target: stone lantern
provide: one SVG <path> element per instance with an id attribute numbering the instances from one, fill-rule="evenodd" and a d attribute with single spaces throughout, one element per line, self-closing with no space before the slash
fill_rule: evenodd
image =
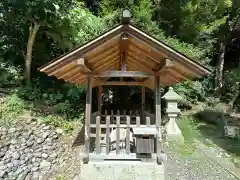
<path id="1" fill-rule="evenodd" d="M 181 96 L 176 93 L 172 87 L 170 87 L 168 91 L 162 98 L 164 98 L 166 102 L 167 105 L 166 112 L 169 118 L 169 120 L 166 125 L 165 130 L 166 128 L 166 139 L 169 141 L 176 141 L 182 143 L 184 142 L 184 138 L 182 135 L 182 133 L 176 122 L 176 119 L 179 114 L 180 114 L 180 110 L 178 107 L 178 100 L 179 102 L 182 98 Z"/>

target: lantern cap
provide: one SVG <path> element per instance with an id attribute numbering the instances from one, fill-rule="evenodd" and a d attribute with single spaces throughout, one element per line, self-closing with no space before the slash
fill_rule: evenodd
<path id="1" fill-rule="evenodd" d="M 131 13 L 128 9 L 124 9 L 126 10 L 123 10 L 122 15 L 122 24 L 129 24 L 130 22 L 131 17 Z"/>
<path id="2" fill-rule="evenodd" d="M 167 100 L 173 100 L 178 101 L 182 100 L 182 97 L 178 94 L 176 93 L 172 87 L 171 86 L 166 94 L 165 92 L 165 94 L 162 98 L 166 99 Z"/>

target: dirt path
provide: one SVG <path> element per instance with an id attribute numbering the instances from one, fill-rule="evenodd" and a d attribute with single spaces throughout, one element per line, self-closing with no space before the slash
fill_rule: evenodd
<path id="1" fill-rule="evenodd" d="M 165 172 L 165 180 L 238 180 L 238 179 L 225 170 L 220 166 L 206 157 L 203 153 L 198 151 L 199 150 L 194 150 L 193 154 L 184 155 L 178 152 L 176 152 L 172 149 L 170 148 L 166 148 L 165 151 L 168 155 L 168 159 L 166 163 L 165 164 L 166 171 Z"/>

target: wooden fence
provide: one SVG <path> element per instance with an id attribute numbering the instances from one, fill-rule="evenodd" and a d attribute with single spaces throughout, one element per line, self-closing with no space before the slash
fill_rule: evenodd
<path id="1" fill-rule="evenodd" d="M 114 149 L 114 151 L 117 155 L 123 152 L 122 150 L 123 148 L 125 153 L 128 155 L 131 153 L 131 146 L 135 141 L 133 137 L 132 136 L 131 128 L 140 127 L 156 127 L 156 125 L 155 124 L 151 124 L 151 119 L 150 117 L 146 117 L 145 121 L 145 125 L 140 122 L 140 114 L 137 113 L 139 112 L 131 113 L 131 110 L 128 116 L 126 112 L 124 112 L 123 115 L 120 115 L 120 111 L 117 111 L 117 116 L 116 114 L 115 116 L 113 111 L 111 111 L 111 115 L 108 115 L 106 110 L 105 114 L 101 116 L 96 116 L 96 124 L 91 124 L 90 127 L 91 129 L 95 129 L 95 133 L 91 133 L 91 137 L 95 137 L 95 149 L 94 147 L 96 155 L 97 154 L 106 153 L 107 155 L 111 152 L 110 151 Z M 111 136 L 114 131 L 114 137 L 109 137 Z M 114 144 L 114 148 L 113 148 L 112 144 Z M 105 149 L 105 152 L 103 152 L 103 149 Z M 124 148 L 123 147 L 123 143 L 124 144 Z"/>

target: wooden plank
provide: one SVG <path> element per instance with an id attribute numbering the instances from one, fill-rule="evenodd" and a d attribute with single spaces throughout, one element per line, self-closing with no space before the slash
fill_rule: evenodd
<path id="1" fill-rule="evenodd" d="M 101 115 L 102 113 L 102 86 L 99 86 L 98 89 L 98 110 L 100 113 Z"/>
<path id="2" fill-rule="evenodd" d="M 74 66 L 77 66 L 71 63 L 69 64 L 67 64 L 67 65 L 53 71 L 48 74 L 50 76 L 54 76 L 52 75 L 57 76 L 64 74 L 72 69 L 74 69 Z"/>
<path id="3" fill-rule="evenodd" d="M 141 91 L 141 118 L 144 119 L 144 115 L 145 105 L 145 88 L 146 87 L 142 86 Z"/>
<path id="4" fill-rule="evenodd" d="M 57 76 L 58 79 L 62 79 L 67 80 L 73 76 L 77 74 L 81 74 L 80 73 L 82 69 L 80 66 L 76 66 L 75 68 L 68 72 L 59 76 Z"/>
<path id="5" fill-rule="evenodd" d="M 157 67 L 154 69 L 157 73 L 166 73 L 166 69 L 167 70 L 175 66 L 174 65 L 174 64 L 172 60 L 168 59 L 164 59 L 164 63 L 163 64 L 159 64 L 161 65 Z"/>
<path id="6" fill-rule="evenodd" d="M 100 121 L 100 116 L 97 116 L 96 119 L 96 127 L 97 125 L 96 130 L 96 138 L 95 142 L 96 150 L 96 154 L 100 154 L 101 152 L 100 142 L 101 138 L 101 134 Z"/>
<path id="7" fill-rule="evenodd" d="M 141 56 L 139 55 L 135 55 L 133 52 L 129 51 L 128 52 L 128 57 L 130 57 L 136 61 L 140 63 L 138 64 L 147 65 L 145 66 L 151 69 L 157 65 L 158 63 L 159 65 L 159 61 L 157 64 L 154 60 L 153 63 L 151 60 L 145 59 Z"/>
<path id="8" fill-rule="evenodd" d="M 76 64 L 82 66 L 87 72 L 91 72 L 92 71 L 87 65 L 84 58 L 80 58 L 76 60 Z"/>
<path id="9" fill-rule="evenodd" d="M 136 70 L 146 72 L 153 73 L 155 72 L 151 70 L 153 69 L 148 69 L 146 65 L 145 67 L 144 65 L 139 63 L 135 61 L 130 57 L 127 58 L 128 71 L 131 67 Z"/>
<path id="10" fill-rule="evenodd" d="M 94 74 L 95 76 L 100 77 L 150 77 L 154 74 L 145 73 L 147 72 L 131 71 L 107 71 L 103 72 Z"/>
<path id="11" fill-rule="evenodd" d="M 106 154 L 109 154 L 110 152 L 110 116 L 107 116 L 106 119 Z"/>
<path id="12" fill-rule="evenodd" d="M 100 59 L 100 60 L 92 64 L 92 66 L 91 66 L 94 71 L 97 71 L 94 69 L 101 69 L 101 67 L 107 63 L 110 64 L 116 61 L 120 60 L 120 51 L 117 51 L 115 52 L 104 59 Z"/>
<path id="13" fill-rule="evenodd" d="M 136 117 L 136 127 L 140 127 L 140 117 L 138 117 L 140 116 Z"/>
<path id="14" fill-rule="evenodd" d="M 120 51 L 119 44 L 118 46 L 118 41 L 115 42 L 117 43 L 110 45 L 112 44 L 108 44 L 111 46 L 107 47 L 108 50 L 106 52 L 106 48 L 101 51 L 98 53 L 97 54 L 91 53 L 91 55 L 93 54 L 94 56 L 90 56 L 86 55 L 87 60 L 88 58 L 88 63 L 90 64 L 94 64 L 103 59 L 105 59 L 113 54 L 115 54 L 115 53 Z"/>
<path id="15" fill-rule="evenodd" d="M 130 55 L 128 53 L 128 58 L 127 56 L 128 61 L 132 61 L 132 63 L 136 63 L 135 64 L 143 69 L 146 69 L 148 71 L 152 71 L 152 68 L 156 66 L 154 65 L 149 65 L 149 63 L 145 62 L 145 63 L 140 60 L 141 58 L 140 57 L 142 56 L 140 56 L 136 59 Z"/>
<path id="16" fill-rule="evenodd" d="M 89 162 L 89 158 L 90 142 L 90 131 L 91 115 L 92 99 L 92 77 L 90 76 L 88 76 L 88 85 L 86 97 L 86 101 L 85 118 L 85 145 L 83 161 L 84 163 L 88 163 Z"/>
<path id="17" fill-rule="evenodd" d="M 99 74 L 99 73 L 111 70 L 113 70 L 110 68 L 117 67 L 118 62 L 119 63 L 118 59 L 115 59 L 113 62 L 109 63 L 107 63 L 105 64 L 100 67 L 94 69 L 93 76 L 95 72 L 95 77 L 100 77 L 96 75 Z"/>
<path id="18" fill-rule="evenodd" d="M 146 117 L 146 126 L 149 127 L 150 127 L 151 123 L 150 125 L 150 117 Z"/>
<path id="19" fill-rule="evenodd" d="M 101 85 L 108 86 L 142 86 L 145 84 L 142 82 L 133 82 L 119 81 L 107 81 L 100 84 L 103 84 Z"/>
<path id="20" fill-rule="evenodd" d="M 161 95 L 160 80 L 159 76 L 156 76 L 155 79 L 155 122 L 158 132 L 158 134 L 156 142 L 157 148 L 156 146 L 157 152 L 158 161 L 156 161 L 160 164 L 162 163 L 161 160 L 161 153 L 162 149 L 161 144 Z"/>
<path id="21" fill-rule="evenodd" d="M 126 116 L 126 121 L 127 125 L 126 132 L 126 154 L 129 155 L 130 153 L 130 116 Z"/>
<path id="22" fill-rule="evenodd" d="M 129 45 L 127 34 L 125 33 L 123 33 L 120 40 L 120 67 L 121 71 L 125 71 L 127 70 L 126 67 L 126 54 L 127 56 L 126 51 L 128 48 L 128 43 Z"/>
<path id="23" fill-rule="evenodd" d="M 117 129 L 116 134 L 116 154 L 118 155 L 120 152 L 120 145 L 119 147 L 120 143 L 120 116 L 117 116 L 116 121 L 116 131 Z"/>
<path id="24" fill-rule="evenodd" d="M 146 61 L 149 61 L 153 63 L 153 62 L 158 63 L 160 62 L 159 55 L 154 57 L 150 55 L 152 55 L 153 54 L 148 54 L 148 52 L 147 52 L 143 49 L 141 49 L 133 43 L 130 43 L 129 46 L 128 51 L 134 53 L 136 56 L 144 58 Z"/>
<path id="25" fill-rule="evenodd" d="M 130 128 L 143 127 L 145 127 L 146 129 L 146 124 L 142 125 L 139 123 L 141 125 L 137 125 L 137 121 L 136 124 L 130 124 Z M 129 126 L 126 124 L 120 124 L 120 128 L 126 128 Z M 116 128 L 116 124 L 110 124 L 109 127 L 112 128 Z M 100 124 L 101 129 L 102 128 L 106 128 L 106 124 Z M 96 128 L 96 124 L 91 124 L 90 127 L 92 128 Z M 156 125 L 150 125 L 151 128 L 156 128 Z M 139 121 L 140 119 L 139 115 L 137 118 L 139 118 Z"/>

